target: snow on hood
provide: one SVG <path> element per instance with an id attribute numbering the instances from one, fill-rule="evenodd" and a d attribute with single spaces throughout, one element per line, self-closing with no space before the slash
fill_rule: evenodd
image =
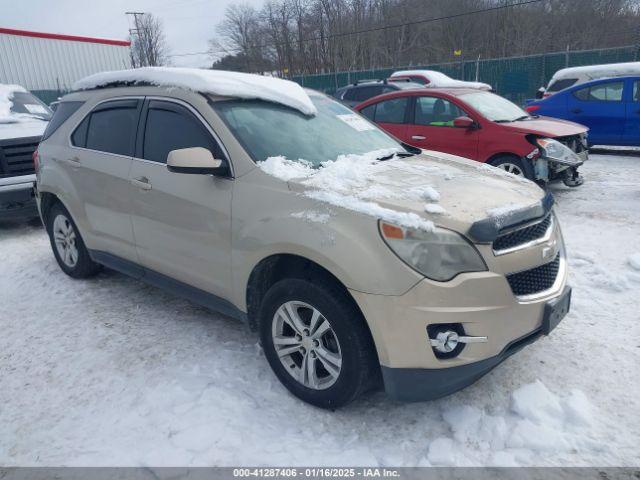
<path id="1" fill-rule="evenodd" d="M 265 76 L 227 71 L 190 68 L 156 67 L 146 67 L 142 68 L 104 72 L 91 75 L 76 82 L 73 86 L 73 90 L 82 90 L 96 88 L 118 82 L 147 83 L 158 86 L 186 88 L 193 91 L 217 95 L 247 99 L 259 99 L 284 105 L 300 111 L 307 115 L 315 115 L 316 109 L 308 95 L 300 85 L 291 81 Z"/>
<path id="2" fill-rule="evenodd" d="M 465 81 L 453 79 L 450 77 L 440 72 L 431 70 L 404 70 L 394 72 L 391 76 L 391 78 L 400 76 L 419 75 L 423 76 L 429 79 L 429 84 L 425 86 L 432 88 L 472 88 L 484 90 L 491 90 L 492 88 L 488 83 Z"/>
<path id="3" fill-rule="evenodd" d="M 394 150 L 381 150 L 359 155 L 342 155 L 335 160 L 324 162 L 317 169 L 307 162 L 290 160 L 282 156 L 271 157 L 257 165 L 266 173 L 289 183 L 292 189 L 306 196 L 337 207 L 345 208 L 406 227 L 432 230 L 435 224 L 466 232 L 473 222 L 484 219 L 500 207 L 531 206 L 540 201 L 545 193 L 532 182 L 512 175 L 503 170 L 458 157 L 437 152 L 424 151 L 423 155 L 380 161 L 376 159 L 394 152 Z"/>

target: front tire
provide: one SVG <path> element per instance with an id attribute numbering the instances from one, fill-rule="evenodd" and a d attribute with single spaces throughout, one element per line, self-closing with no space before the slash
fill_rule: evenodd
<path id="1" fill-rule="evenodd" d="M 262 344 L 268 361 L 276 376 L 291 393 L 306 402 L 322 408 L 333 409 L 346 405 L 374 386 L 378 377 L 379 368 L 372 339 L 360 312 L 341 289 L 328 285 L 326 281 L 321 285 L 302 279 L 285 279 L 276 283 L 269 289 L 261 303 L 259 325 Z"/>
<path id="2" fill-rule="evenodd" d="M 535 181 L 535 175 L 533 167 L 531 163 L 515 156 L 507 155 L 501 155 L 491 161 L 490 164 L 495 167 L 499 168 L 517 176 L 521 176 L 528 179 L 528 180 Z"/>
<path id="3" fill-rule="evenodd" d="M 68 211 L 60 203 L 56 203 L 49 211 L 46 218 L 46 226 L 53 252 L 57 262 L 61 269 L 68 275 L 74 278 L 85 278 L 93 276 L 100 271 L 101 267 L 91 259 L 77 227 L 73 221 Z"/>

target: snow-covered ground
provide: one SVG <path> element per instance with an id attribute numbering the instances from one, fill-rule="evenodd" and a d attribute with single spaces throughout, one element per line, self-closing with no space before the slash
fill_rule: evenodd
<path id="1" fill-rule="evenodd" d="M 553 187 L 568 249 L 574 295 L 571 313 L 551 335 L 524 349 L 471 387 L 439 401 L 409 404 L 389 401 L 381 392 L 333 413 L 312 408 L 289 395 L 272 374 L 254 336 L 243 325 L 114 272 L 105 272 L 90 281 L 75 281 L 65 276 L 56 265 L 43 229 L 30 225 L 0 225 L 0 465 L 388 465 L 636 465 L 640 464 L 640 313 L 638 306 L 640 283 L 640 157 L 594 155 L 583 171 L 587 182 L 580 188 Z"/>

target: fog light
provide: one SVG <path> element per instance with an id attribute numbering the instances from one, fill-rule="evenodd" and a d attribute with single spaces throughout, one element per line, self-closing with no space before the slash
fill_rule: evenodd
<path id="1" fill-rule="evenodd" d="M 458 348 L 463 346 L 459 344 L 477 343 L 486 343 L 489 339 L 485 336 L 476 336 L 478 337 L 462 335 L 455 331 L 450 329 L 440 329 L 436 334 L 435 330 L 429 340 L 430 344 L 437 353 L 444 354 L 449 354 Z"/>

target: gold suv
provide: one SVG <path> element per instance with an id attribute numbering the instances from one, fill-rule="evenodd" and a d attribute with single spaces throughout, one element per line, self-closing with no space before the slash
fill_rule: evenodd
<path id="1" fill-rule="evenodd" d="M 216 74 L 142 69 L 98 77 L 62 99 L 44 139 L 35 155 L 38 207 L 60 269 L 74 278 L 90 277 L 105 266 L 166 289 L 247 323 L 258 331 L 267 361 L 284 386 L 305 402 L 334 409 L 381 385 L 391 397 L 407 400 L 433 399 L 454 392 L 473 382 L 525 345 L 550 332 L 568 311 L 570 300 L 563 240 L 551 197 L 532 183 L 458 157 L 415 149 L 403 144 L 336 101 L 283 80 L 237 74 L 238 82 Z"/>

